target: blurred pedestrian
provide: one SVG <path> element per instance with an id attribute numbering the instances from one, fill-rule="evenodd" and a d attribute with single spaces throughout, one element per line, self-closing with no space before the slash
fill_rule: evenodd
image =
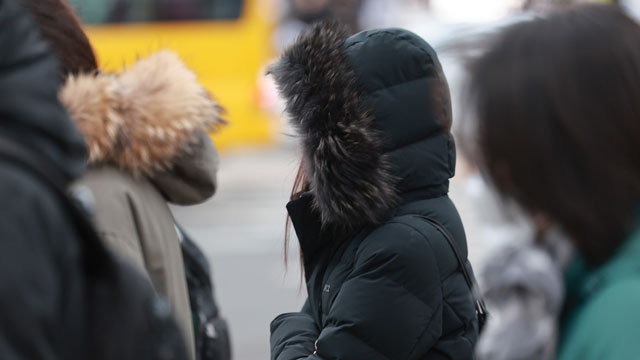
<path id="1" fill-rule="evenodd" d="M 88 173 L 78 182 L 93 191 L 96 226 L 105 241 L 120 254 L 130 260 L 149 276 L 158 292 L 169 299 L 192 355 L 194 351 L 193 326 L 180 243 L 174 225 L 174 220 L 167 203 L 186 205 L 202 202 L 212 196 L 216 189 L 217 153 L 207 133 L 221 122 L 220 108 L 198 83 L 195 75 L 170 51 L 161 51 L 140 60 L 120 74 L 99 73 L 91 47 L 76 17 L 64 0 L 22 0 L 33 13 L 45 37 L 60 56 L 67 80 L 60 92 L 60 97 L 81 133 L 88 148 Z"/>
<path id="2" fill-rule="evenodd" d="M 323 20 L 330 16 L 329 4 L 329 0 L 282 0 L 282 7 L 283 9 L 280 22 L 274 32 L 273 38 L 274 45 L 278 53 L 282 52 L 288 46 L 295 41 L 297 37 L 315 23 Z"/>
<path id="3" fill-rule="evenodd" d="M 512 232 L 511 242 L 495 248 L 487 258 L 480 272 L 480 276 L 484 297 L 491 314 L 490 318 L 476 348 L 476 360 L 555 360 L 559 328 L 559 316 L 562 310 L 565 292 L 562 277 L 563 268 L 568 262 L 572 253 L 571 248 L 563 234 L 549 230 L 535 237 L 523 238 L 524 233 Z"/>
<path id="4" fill-rule="evenodd" d="M 324 20 L 333 19 L 345 24 L 349 30 L 350 34 L 363 30 L 363 26 L 369 26 L 373 23 L 370 18 L 380 18 L 370 13 L 381 7 L 369 2 L 377 3 L 379 0 L 287 0 L 283 4 L 284 9 L 282 18 L 278 27 L 274 33 L 274 42 L 276 50 L 280 53 L 288 46 L 295 41 L 298 36 L 309 29 L 315 24 Z"/>
<path id="5" fill-rule="evenodd" d="M 346 26 L 352 34 L 362 30 L 359 17 L 364 0 L 329 0 L 329 9 L 332 16 Z"/>
<path id="6" fill-rule="evenodd" d="M 477 115 L 478 160 L 502 195 L 518 202 L 532 217 L 545 220 L 538 221 L 540 232 L 550 225 L 557 226 L 568 235 L 577 253 L 564 270 L 563 282 L 566 294 L 561 318 L 557 359 L 636 359 L 640 350 L 636 335 L 640 329 L 640 236 L 638 212 L 640 201 L 640 121 L 640 104 L 637 100 L 640 93 L 640 26 L 614 5 L 587 5 L 544 16 L 514 26 L 501 35 L 492 48 L 472 66 L 471 98 Z M 506 341 L 503 346 L 508 347 L 514 345 Z"/>
<path id="7" fill-rule="evenodd" d="M 448 196 L 449 179 L 454 175 L 455 147 L 450 132 L 452 120 L 448 87 L 436 54 L 426 42 L 414 34 L 400 29 L 370 30 L 348 38 L 348 30 L 330 22 L 318 25 L 299 39 L 272 69 L 294 125 L 301 139 L 303 158 L 287 209 L 300 243 L 308 294 L 308 300 L 301 311 L 280 315 L 271 324 L 271 358 L 275 360 L 313 359 L 470 359 L 478 333 L 479 323 L 472 293 L 473 277 L 468 261 L 464 229 L 455 207 Z"/>
<path id="8" fill-rule="evenodd" d="M 77 133 L 56 96 L 61 82 L 58 64 L 53 53 L 41 38 L 37 28 L 19 2 L 12 0 L 2 0 L 0 4 L 0 52 L 0 88 L 3 94 L 0 101 L 0 202 L 3 208 L 0 224 L 0 355 L 2 359 L 132 360 L 137 359 L 186 360 L 185 346 L 169 312 L 153 291 L 149 282 L 131 267 L 118 261 L 106 248 L 91 225 L 87 215 L 68 193 L 68 188 L 83 173 L 86 151 L 82 137 Z"/>

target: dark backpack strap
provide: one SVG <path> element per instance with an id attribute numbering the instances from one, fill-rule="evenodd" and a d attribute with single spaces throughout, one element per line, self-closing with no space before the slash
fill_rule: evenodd
<path id="1" fill-rule="evenodd" d="M 426 221 L 432 225 L 436 230 L 442 234 L 449 244 L 455 255 L 466 282 L 471 291 L 479 321 L 479 328 L 481 332 L 487 320 L 488 312 L 484 300 L 480 292 L 478 287 L 473 278 L 470 274 L 466 266 L 466 262 L 463 258 L 451 234 L 441 223 L 434 219 L 423 215 L 415 215 L 416 217 Z"/>

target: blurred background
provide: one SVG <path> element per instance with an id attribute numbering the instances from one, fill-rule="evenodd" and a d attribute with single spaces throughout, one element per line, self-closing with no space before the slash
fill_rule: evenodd
<path id="1" fill-rule="evenodd" d="M 296 257 L 297 245 L 292 241 L 290 266 L 285 270 L 283 245 L 286 213 L 285 207 L 297 169 L 299 154 L 274 84 L 265 74 L 265 69 L 298 34 L 313 23 L 329 16 L 339 17 L 353 32 L 376 27 L 404 27 L 421 35 L 438 51 L 451 89 L 454 108 L 454 132 L 463 148 L 466 117 L 464 105 L 465 61 L 481 51 L 489 36 L 507 25 L 534 16 L 536 12 L 580 1 L 576 0 L 69 0 L 84 22 L 103 69 L 116 71 L 137 58 L 161 48 L 176 50 L 197 74 L 201 82 L 226 109 L 229 125 L 211 136 L 222 154 L 217 196 L 205 204 L 187 208 L 173 207 L 176 219 L 205 250 L 213 266 L 217 300 L 231 327 L 235 360 L 269 359 L 269 322 L 280 313 L 298 310 L 306 297 Z M 472 167 L 459 156 L 457 174 L 452 182 L 451 193 L 465 223 L 472 261 L 477 268 L 492 247 L 529 231 L 526 221 L 504 221 L 495 199 Z M 632 14 L 640 14 L 640 0 L 619 0 Z"/>

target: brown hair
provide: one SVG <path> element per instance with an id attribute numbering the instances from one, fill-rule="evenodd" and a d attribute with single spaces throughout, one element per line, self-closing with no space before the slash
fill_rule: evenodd
<path id="1" fill-rule="evenodd" d="M 471 66 L 471 96 L 478 122 L 477 135 L 480 165 L 502 194 L 517 201 L 532 214 L 542 215 L 565 230 L 579 250 L 593 266 L 609 258 L 636 224 L 635 211 L 640 204 L 640 26 L 614 5 L 588 5 L 574 8 L 510 27 L 496 42 L 493 47 Z"/>
<path id="2" fill-rule="evenodd" d="M 63 75 L 93 72 L 98 69 L 97 61 L 89 40 L 84 32 L 80 21 L 73 11 L 72 7 L 68 4 L 66 0 L 21 0 L 23 4 L 31 13 L 40 29 L 42 36 L 52 47 L 61 63 Z"/>

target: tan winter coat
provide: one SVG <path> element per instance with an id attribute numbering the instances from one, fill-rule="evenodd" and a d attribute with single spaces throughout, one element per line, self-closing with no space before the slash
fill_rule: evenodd
<path id="1" fill-rule="evenodd" d="M 174 219 L 166 202 L 184 205 L 196 204 L 210 198 L 216 190 L 217 152 L 206 133 L 223 122 L 220 117 L 221 110 L 198 83 L 195 75 L 171 52 L 161 51 L 139 61 L 121 74 L 83 75 L 69 78 L 59 95 L 85 139 L 89 152 L 89 171 L 80 183 L 89 187 L 94 194 L 96 224 L 104 239 L 119 253 L 133 261 L 149 276 L 158 291 L 169 299 L 194 359 L 194 340 L 191 313 L 179 240 L 174 227 Z"/>

